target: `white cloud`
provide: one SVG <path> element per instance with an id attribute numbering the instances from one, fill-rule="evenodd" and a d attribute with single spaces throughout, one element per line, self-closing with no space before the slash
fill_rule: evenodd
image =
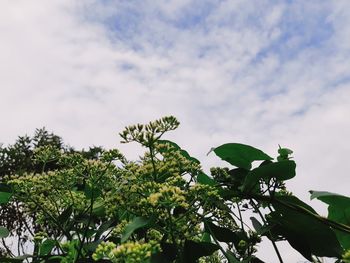
<path id="1" fill-rule="evenodd" d="M 179 130 L 169 135 L 203 161 L 205 167 L 218 164 L 217 157 L 205 155 L 211 147 L 231 141 L 246 143 L 264 149 L 271 154 L 275 153 L 278 144 L 293 148 L 298 165 L 298 176 L 289 183 L 292 190 L 307 200 L 307 190 L 314 189 L 327 190 L 350 195 L 345 167 L 350 146 L 348 139 L 350 125 L 347 119 L 350 110 L 349 33 L 350 7 L 348 1 L 313 2 L 299 1 L 279 1 L 279 5 L 271 1 L 141 1 L 30 1 L 12 0 L 3 2 L 0 12 L 0 86 L 1 92 L 0 115 L 2 121 L 1 142 L 12 143 L 17 135 L 28 133 L 43 125 L 64 137 L 65 141 L 80 148 L 92 145 L 117 146 L 135 156 L 136 146 L 118 145 L 118 133 L 124 126 L 138 122 L 146 122 L 167 114 L 177 115 L 182 124 Z"/>

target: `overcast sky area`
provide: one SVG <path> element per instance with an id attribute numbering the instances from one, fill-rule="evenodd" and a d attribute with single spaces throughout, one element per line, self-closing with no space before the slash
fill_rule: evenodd
<path id="1" fill-rule="evenodd" d="M 49 0 L 2 0 L 0 11 L 0 113 L 1 119 L 0 142 L 12 144 L 18 135 L 33 135 L 35 128 L 44 127 L 63 137 L 65 142 L 77 148 L 99 145 L 109 148 L 118 147 L 131 158 L 137 158 L 141 150 L 133 145 L 120 145 L 118 133 L 127 125 L 146 122 L 168 115 L 175 115 L 181 123 L 180 128 L 165 137 L 175 141 L 201 161 L 205 170 L 214 165 L 224 165 L 214 154 L 206 155 L 210 148 L 229 142 L 238 142 L 252 145 L 273 156 L 277 155 L 278 144 L 293 150 L 297 166 L 297 176 L 287 184 L 290 190 L 305 201 L 326 213 L 323 204 L 309 200 L 308 190 L 324 190 L 350 195 L 349 163 L 350 141 L 350 0 L 321 1 L 300 1 L 236 0 L 229 1 L 183 0 L 136 1 L 130 0 Z M 302 262 L 302 256 L 285 249 L 287 263 Z M 262 251 L 262 258 L 269 262 L 276 262 L 272 248 L 268 246 L 269 251 Z"/>

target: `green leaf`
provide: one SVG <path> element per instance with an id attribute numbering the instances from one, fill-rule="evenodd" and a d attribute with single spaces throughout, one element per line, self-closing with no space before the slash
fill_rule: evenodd
<path id="1" fill-rule="evenodd" d="M 85 186 L 83 191 L 85 195 L 88 199 L 93 199 L 91 198 L 95 199 L 99 197 L 102 193 L 101 189 L 95 187 L 90 185 L 87 183 Z"/>
<path id="2" fill-rule="evenodd" d="M 4 184 L 0 184 L 0 204 L 5 204 L 9 202 L 12 196 L 12 191 L 10 187 Z"/>
<path id="3" fill-rule="evenodd" d="M 258 149 L 248 145 L 236 143 L 227 143 L 229 144 L 224 144 L 214 149 L 215 154 L 223 160 L 228 162 L 233 165 L 237 167 L 247 169 L 247 170 L 251 169 L 251 165 L 253 161 L 264 160 L 272 160 L 272 158 L 262 151 Z"/>
<path id="4" fill-rule="evenodd" d="M 161 245 L 161 249 L 162 251 L 152 255 L 150 262 L 153 263 L 170 263 L 174 261 L 176 259 L 177 255 L 177 248 L 174 244 L 163 242 L 161 242 L 160 245 Z"/>
<path id="5" fill-rule="evenodd" d="M 117 221 L 113 219 L 106 221 L 102 223 L 96 232 L 94 240 L 96 241 L 100 238 L 102 234 L 110 228 L 116 225 L 117 223 Z"/>
<path id="6" fill-rule="evenodd" d="M 257 233 L 261 233 L 262 229 L 263 229 L 263 225 L 254 217 L 250 217 L 250 218 L 252 222 L 252 224 L 254 228 Z"/>
<path id="7" fill-rule="evenodd" d="M 58 222 L 62 224 L 63 225 L 65 225 L 68 221 L 69 220 L 71 215 L 73 211 L 73 206 L 71 205 L 63 211 L 59 216 L 58 218 Z"/>
<path id="8" fill-rule="evenodd" d="M 241 240 L 240 237 L 238 237 L 236 233 L 227 228 L 217 226 L 211 222 L 207 221 L 205 221 L 205 228 L 209 230 L 207 231 L 212 234 L 218 241 L 227 243 L 232 242 L 236 244 Z"/>
<path id="9" fill-rule="evenodd" d="M 201 239 L 202 242 L 211 242 L 212 240 L 211 241 L 211 237 L 210 233 L 206 232 L 203 232 Z"/>
<path id="10" fill-rule="evenodd" d="M 251 259 L 249 259 L 249 263 L 263 263 L 265 262 L 256 257 L 252 256 L 251 255 Z"/>
<path id="11" fill-rule="evenodd" d="M 173 211 L 173 216 L 176 217 L 177 217 L 187 212 L 189 210 L 185 208 L 180 206 L 178 206 L 174 208 Z"/>
<path id="12" fill-rule="evenodd" d="M 202 172 L 201 171 L 197 177 L 197 182 L 201 184 L 213 186 L 216 184 L 214 179 L 210 178 L 209 176 Z"/>
<path id="13" fill-rule="evenodd" d="M 101 240 L 96 241 L 87 243 L 85 243 L 83 247 L 84 247 L 84 249 L 91 252 L 95 252 L 96 250 L 96 249 L 101 242 Z"/>
<path id="14" fill-rule="evenodd" d="M 187 263 L 196 263 L 199 258 L 204 256 L 208 256 L 212 255 L 215 251 L 219 249 L 219 246 L 216 245 L 211 243 L 205 242 L 197 242 L 189 240 L 186 240 L 185 242 L 183 256 L 183 261 Z"/>
<path id="15" fill-rule="evenodd" d="M 322 257 L 340 257 L 343 251 L 337 238 L 333 230 L 327 225 L 321 221 L 319 215 L 316 214 L 313 209 L 309 209 L 309 206 L 296 198 L 276 197 L 280 199 L 271 202 L 276 211 L 270 214 L 269 221 L 277 226 L 274 231 L 286 238 L 288 242 L 306 258 L 306 259 L 311 260 L 311 255 L 314 255 Z"/>
<path id="16" fill-rule="evenodd" d="M 227 250 L 225 253 L 225 257 L 227 258 L 229 263 L 237 263 L 241 262 L 240 260 L 236 258 L 236 257 L 231 251 Z"/>
<path id="17" fill-rule="evenodd" d="M 0 192 L 0 204 L 4 204 L 8 203 L 11 197 L 12 197 L 12 193 L 4 192 Z"/>
<path id="18" fill-rule="evenodd" d="M 40 246 L 39 251 L 39 255 L 41 256 L 45 256 L 49 254 L 55 246 L 56 245 L 56 241 L 52 239 L 46 239 Z"/>
<path id="19" fill-rule="evenodd" d="M 277 180 L 282 181 L 290 179 L 294 177 L 296 173 L 295 172 L 296 166 L 295 162 L 290 160 L 275 162 L 260 166 L 250 171 L 245 179 L 243 186 L 243 191 L 249 191 L 258 183 L 260 179 L 264 179 L 268 180 L 272 178 L 276 178 Z"/>
<path id="20" fill-rule="evenodd" d="M 0 226 L 0 238 L 4 238 L 8 237 L 10 233 L 8 229 L 4 227 Z"/>
<path id="21" fill-rule="evenodd" d="M 148 218 L 142 217 L 135 217 L 132 222 L 126 226 L 123 234 L 121 240 L 122 243 L 124 243 L 134 232 L 135 231 L 141 228 L 143 228 L 149 225 L 153 222 L 153 220 Z"/>
<path id="22" fill-rule="evenodd" d="M 253 226 L 255 230 L 258 235 L 266 236 L 270 235 L 271 238 L 271 229 L 274 228 L 270 225 L 265 225 L 267 224 L 262 225 L 256 218 L 252 217 L 250 217 Z"/>
<path id="23" fill-rule="evenodd" d="M 281 157 L 288 157 L 289 154 L 290 156 L 293 152 L 293 151 L 287 148 L 280 148 L 279 147 L 278 152 Z"/>
<path id="24" fill-rule="evenodd" d="M 283 195 L 281 196 L 275 196 L 275 201 L 280 202 L 278 203 L 286 204 L 287 206 L 299 208 L 303 208 L 316 215 L 317 215 L 317 212 L 310 206 L 295 196 L 291 195 Z"/>
<path id="25" fill-rule="evenodd" d="M 23 256 L 18 256 L 14 258 L 10 258 L 0 257 L 0 262 L 3 263 L 22 263 L 24 260 L 33 257 L 30 255 L 21 255 Z"/>
<path id="26" fill-rule="evenodd" d="M 272 236 L 268 235 L 266 236 L 270 239 L 275 241 L 276 237 L 281 236 L 296 250 L 307 259 L 307 260 L 312 261 L 312 253 L 310 247 L 310 246 L 307 241 L 303 239 L 303 236 L 300 236 L 299 233 L 301 231 L 295 231 L 295 229 L 290 229 L 292 228 L 288 227 L 289 224 L 281 220 L 280 216 L 276 212 L 272 212 L 271 214 L 270 212 L 268 219 L 269 225 L 273 225 L 272 226 L 271 232 Z"/>
<path id="27" fill-rule="evenodd" d="M 94 202 L 93 206 L 93 210 L 92 211 L 93 215 L 94 215 L 98 217 L 104 217 L 106 213 L 105 204 L 103 200 L 99 199 L 98 199 Z"/>
<path id="28" fill-rule="evenodd" d="M 332 220 L 336 222 L 350 226 L 350 198 L 345 196 L 333 193 L 321 191 L 310 191 L 311 195 L 311 199 L 316 198 L 325 203 L 328 204 L 328 219 Z M 335 230 L 337 237 L 343 248 L 347 250 L 350 249 L 350 234 L 339 230 Z"/>
<path id="29" fill-rule="evenodd" d="M 249 171 L 243 168 L 237 168 L 229 170 L 228 174 L 230 175 L 230 183 L 232 183 L 237 187 L 241 186 L 243 183 Z"/>

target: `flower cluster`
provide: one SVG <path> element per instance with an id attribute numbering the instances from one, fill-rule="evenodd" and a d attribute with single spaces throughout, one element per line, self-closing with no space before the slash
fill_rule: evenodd
<path id="1" fill-rule="evenodd" d="M 114 227 L 111 233 L 112 236 L 115 237 L 120 237 L 124 230 L 126 226 L 129 222 L 126 220 L 122 220 L 118 225 Z"/>
<path id="2" fill-rule="evenodd" d="M 160 245 L 154 242 L 145 243 L 133 242 L 129 242 L 122 244 L 118 246 L 112 242 L 102 242 L 97 248 L 93 256 L 93 260 L 107 259 L 114 263 L 131 263 L 148 262 L 152 255 L 152 254 L 156 253 L 160 251 Z"/>
<path id="3" fill-rule="evenodd" d="M 41 161 L 51 159 L 53 155 L 58 158 L 58 163 L 63 167 L 55 170 L 39 173 L 28 173 L 18 176 L 12 176 L 6 181 L 14 190 L 16 201 L 22 202 L 23 209 L 27 214 L 31 214 L 35 213 L 35 223 L 39 225 L 46 225 L 49 229 L 60 227 L 50 219 L 57 218 L 69 207 L 77 214 L 87 212 L 93 197 L 93 202 L 104 202 L 104 192 L 109 191 L 109 187 L 112 187 L 116 176 L 118 175 L 116 166 L 109 162 L 102 160 L 86 159 L 81 153 L 62 153 L 54 155 L 47 146 L 46 148 L 39 148 L 36 154 Z"/>
<path id="4" fill-rule="evenodd" d="M 350 263 L 350 249 L 348 250 L 343 254 L 342 259 L 345 263 Z"/>
<path id="5" fill-rule="evenodd" d="M 157 193 L 152 193 L 147 199 L 152 206 L 162 206 L 169 207 L 171 208 L 180 206 L 184 208 L 188 208 L 188 203 L 186 203 L 185 192 L 178 187 L 176 186 L 166 185 L 166 184 L 161 187 Z"/>
<path id="6" fill-rule="evenodd" d="M 34 152 L 34 161 L 37 163 L 41 164 L 45 164 L 51 161 L 59 159 L 62 154 L 62 153 L 58 148 L 51 145 L 47 145 L 45 146 L 41 146 L 35 149 Z"/>
<path id="7" fill-rule="evenodd" d="M 125 129 L 120 135 L 123 139 L 125 143 L 135 141 L 143 145 L 148 147 L 153 145 L 155 141 L 159 139 L 165 132 L 176 129 L 179 125 L 179 123 L 175 117 L 170 116 L 168 117 L 164 117 L 160 119 L 145 125 L 140 124 L 127 127 Z"/>

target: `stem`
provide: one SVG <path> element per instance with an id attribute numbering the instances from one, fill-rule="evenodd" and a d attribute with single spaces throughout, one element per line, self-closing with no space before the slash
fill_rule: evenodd
<path id="1" fill-rule="evenodd" d="M 213 239 L 215 243 L 219 248 L 220 250 L 227 259 L 230 260 L 230 259 L 226 252 L 221 246 L 217 239 L 216 239 L 214 234 L 210 228 L 208 228 L 211 236 L 212 236 Z"/>
<path id="2" fill-rule="evenodd" d="M 156 182 L 157 179 L 157 172 L 155 164 L 154 155 L 154 150 L 151 143 L 150 142 L 150 146 L 149 147 L 151 160 L 153 171 L 153 177 Z"/>
<path id="3" fill-rule="evenodd" d="M 32 198 L 29 195 L 27 198 L 40 208 L 57 226 L 62 232 L 64 234 L 65 234 L 68 239 L 70 239 L 72 238 L 69 232 L 68 232 L 63 228 L 62 224 L 57 221 L 55 217 L 48 212 L 37 202 Z"/>
<path id="4" fill-rule="evenodd" d="M 92 191 L 92 193 L 90 205 L 90 209 L 88 222 L 84 231 L 83 238 L 81 242 L 80 241 L 80 245 L 78 251 L 77 260 L 79 259 L 81 254 L 82 250 L 87 234 L 87 232 L 89 228 L 90 223 L 91 223 L 93 207 L 94 199 L 94 195 Z"/>
<path id="5" fill-rule="evenodd" d="M 22 237 L 18 236 L 18 240 L 17 243 L 18 241 L 17 245 L 17 249 L 18 255 L 22 254 L 20 252 L 20 244 L 21 238 Z"/>
<path id="6" fill-rule="evenodd" d="M 46 160 L 43 164 L 42 171 L 43 174 L 45 172 L 46 164 Z"/>
<path id="7" fill-rule="evenodd" d="M 241 212 L 239 205 L 238 201 L 237 203 L 236 201 L 237 207 L 237 209 L 239 213 L 239 218 L 241 223 L 241 227 L 243 231 L 245 231 L 244 227 L 243 220 Z"/>
<path id="8" fill-rule="evenodd" d="M 23 222 L 28 232 L 34 237 L 34 233 L 33 232 L 30 228 L 26 219 L 24 219 Z M 18 202 L 14 202 L 16 206 L 17 211 L 20 211 L 19 203 Z M 20 220 L 19 214 L 18 216 L 18 220 Z"/>
<path id="9" fill-rule="evenodd" d="M 318 257 L 314 256 L 315 257 L 312 257 L 313 262 L 316 263 L 322 263 L 322 262 Z"/>
<path id="10" fill-rule="evenodd" d="M 3 245 L 7 252 L 11 257 L 15 257 L 15 256 L 9 248 L 6 243 L 4 238 L 1 238 L 2 242 Z"/>
<path id="11" fill-rule="evenodd" d="M 38 258 L 39 249 L 39 245 L 36 241 L 34 245 L 33 256 L 33 260 L 34 262 L 38 259 L 37 256 Z"/>
<path id="12" fill-rule="evenodd" d="M 246 223 L 240 220 L 239 216 L 238 216 L 234 213 L 232 213 L 233 216 L 240 221 L 241 221 L 241 224 L 242 222 L 244 226 L 245 225 L 250 231 L 251 229 L 251 227 L 247 224 Z M 230 218 L 235 219 L 233 217 Z"/>
<path id="13" fill-rule="evenodd" d="M 172 240 L 173 244 L 177 247 L 175 237 L 173 231 L 173 225 L 175 224 L 173 224 L 171 212 L 169 208 L 168 207 L 167 211 L 170 223 L 170 233 Z"/>

